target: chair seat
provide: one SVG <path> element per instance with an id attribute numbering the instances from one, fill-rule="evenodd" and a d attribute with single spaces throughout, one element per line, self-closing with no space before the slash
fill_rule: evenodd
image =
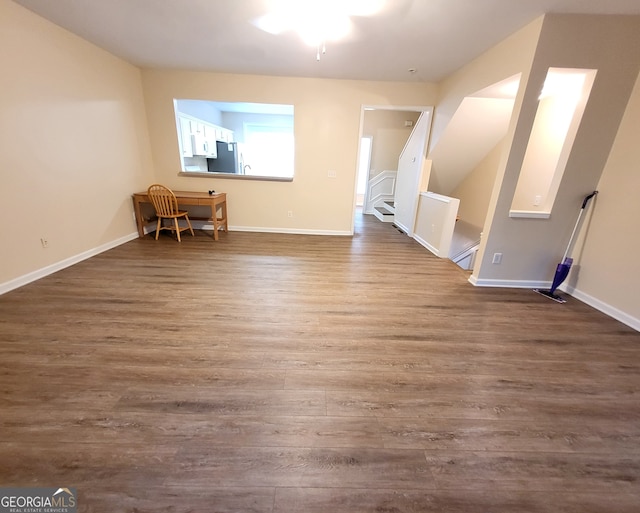
<path id="1" fill-rule="evenodd" d="M 187 211 L 179 211 L 174 214 L 171 214 L 159 216 L 157 217 L 170 218 L 177 218 L 189 215 Z"/>

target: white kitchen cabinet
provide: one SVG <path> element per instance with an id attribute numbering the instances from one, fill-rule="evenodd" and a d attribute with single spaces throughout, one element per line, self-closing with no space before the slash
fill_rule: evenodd
<path id="1" fill-rule="evenodd" d="M 191 119 L 180 116 L 179 119 L 179 139 L 181 155 L 183 157 L 193 157 L 194 153 L 193 152 L 192 133 L 191 128 Z"/>
<path id="2" fill-rule="evenodd" d="M 193 156 L 201 156 L 211 158 L 217 158 L 217 149 L 216 142 L 214 138 L 207 138 L 204 131 L 199 131 L 192 135 Z"/>
<path id="3" fill-rule="evenodd" d="M 224 128 L 220 128 L 219 133 L 218 140 L 229 143 L 234 142 L 233 130 L 232 132 L 231 130 Z"/>
<path id="4" fill-rule="evenodd" d="M 184 114 L 178 114 L 180 149 L 182 157 L 196 157 L 217 158 L 217 146 L 216 142 L 220 141 L 229 143 L 234 141 L 234 136 L 233 131 L 201 120 Z"/>

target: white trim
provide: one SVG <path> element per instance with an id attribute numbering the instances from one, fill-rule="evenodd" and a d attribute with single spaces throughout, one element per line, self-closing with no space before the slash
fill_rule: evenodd
<path id="1" fill-rule="evenodd" d="M 419 112 L 423 112 L 427 111 L 431 113 L 434 109 L 434 106 L 408 106 L 386 105 L 382 105 L 364 104 L 360 107 L 362 111 L 369 110 L 383 110 L 402 111 Z"/>
<path id="2" fill-rule="evenodd" d="M 569 295 L 599 311 L 628 326 L 637 331 L 640 331 L 640 319 L 618 309 L 580 290 L 562 285 L 557 289 Z M 468 281 L 475 286 L 484 287 L 525 288 L 538 288 L 548 290 L 552 284 L 550 281 L 542 282 L 519 280 L 508 280 L 478 279 L 472 275 Z"/>
<path id="3" fill-rule="evenodd" d="M 441 258 L 448 258 L 455 228 L 456 219 L 460 201 L 459 199 L 425 191 L 419 194 L 419 203 L 414 223 L 413 238 L 419 242 L 437 256 Z M 434 229 L 437 225 L 440 230 L 440 235 L 436 235 Z"/>
<path id="4" fill-rule="evenodd" d="M 640 319 L 624 312 L 586 293 L 574 288 L 561 286 L 558 290 L 561 290 L 601 312 L 611 317 L 640 332 Z"/>
<path id="5" fill-rule="evenodd" d="M 352 236 L 353 234 L 347 230 L 317 230 L 301 229 L 279 228 L 259 227 L 237 226 L 230 226 L 229 231 L 245 232 L 268 233 L 293 234 L 306 235 L 344 236 Z"/>
<path id="6" fill-rule="evenodd" d="M 413 237 L 417 242 L 428 250 L 436 256 L 441 257 L 439 250 L 435 247 L 430 244 L 425 240 L 419 236 L 414 233 Z"/>
<path id="7" fill-rule="evenodd" d="M 482 287 L 516 288 L 525 288 L 534 289 L 532 288 L 549 289 L 553 283 L 549 281 L 513 280 L 493 279 L 479 279 L 473 275 L 471 275 L 468 281 L 475 286 Z"/>
<path id="8" fill-rule="evenodd" d="M 422 196 L 438 201 L 449 204 L 453 198 L 446 196 L 441 195 L 433 192 L 427 191 L 422 191 L 424 192 L 420 192 L 420 196 Z"/>
<path id="9" fill-rule="evenodd" d="M 351 236 L 353 235 L 350 231 L 326 230 L 292 229 L 291 228 L 273 227 L 262 227 L 240 226 L 229 226 L 229 231 L 244 232 L 267 233 L 297 234 L 304 235 L 317 235 L 340 236 Z M 213 225 L 206 221 L 196 221 L 192 220 L 191 222 L 194 229 L 209 231 L 213 231 Z"/>
<path id="10" fill-rule="evenodd" d="M 409 228 L 404 225 L 404 224 L 400 222 L 395 218 L 395 213 L 394 216 L 394 224 L 403 232 L 410 237 L 414 238 L 414 234 L 411 234 Z"/>
<path id="11" fill-rule="evenodd" d="M 385 213 L 381 213 L 378 209 L 375 209 L 373 213 L 374 216 L 380 221 L 386 223 L 393 223 L 394 221 L 394 214 L 388 209 L 387 208 Z"/>
<path id="12" fill-rule="evenodd" d="M 358 140 L 364 136 L 364 129 L 365 111 L 372 110 L 406 111 L 423 113 L 428 111 L 429 117 L 429 128 L 425 145 L 425 149 L 424 156 L 426 157 L 428 147 L 431 136 L 431 127 L 433 123 L 435 106 L 409 106 L 365 104 L 361 104 L 360 111 L 360 120 L 358 134 Z M 354 190 L 350 231 L 349 235 L 355 234 L 355 218 L 357 209 L 356 200 L 357 181 L 358 177 L 357 167 L 358 161 L 356 161 L 356 171 L 354 174 Z"/>
<path id="13" fill-rule="evenodd" d="M 358 148 L 356 185 L 355 189 L 354 202 L 357 209 L 357 200 L 359 193 L 359 187 L 361 179 L 364 181 L 364 189 L 362 207 L 364 210 L 368 202 L 369 187 L 371 168 L 371 160 L 373 145 L 373 136 L 368 135 L 364 135 L 360 138 Z M 366 170 L 361 169 L 363 163 L 361 160 L 365 157 L 362 153 L 363 142 L 366 138 L 368 141 L 368 152 L 366 155 Z"/>
<path id="14" fill-rule="evenodd" d="M 546 219 L 550 219 L 550 212 L 535 211 L 511 210 L 509 210 L 509 218 L 527 218 Z"/>
<path id="15" fill-rule="evenodd" d="M 78 254 L 14 279 L 4 283 L 0 284 L 0 295 L 38 280 L 56 272 L 111 249 L 137 238 L 139 233 L 135 232 L 130 234 L 101 245 L 97 247 Z"/>
<path id="16" fill-rule="evenodd" d="M 397 170 L 384 170 L 367 181 L 367 190 L 365 194 L 365 201 L 363 207 L 363 213 L 368 214 L 374 214 L 375 207 L 383 205 L 385 201 L 393 201 L 395 192 L 397 176 Z M 387 186 L 386 192 L 379 192 L 374 196 L 374 188 L 377 188 L 379 185 L 382 190 Z"/>
<path id="17" fill-rule="evenodd" d="M 407 141 L 398 161 L 398 172 L 394 203 L 396 207 L 395 216 L 396 224 L 405 227 L 407 235 L 413 237 L 415 229 L 420 198 L 420 191 L 426 189 L 432 163 L 426 158 L 432 122 L 431 112 L 422 111 Z M 406 154 L 409 147 L 419 151 L 413 156 Z M 408 206 L 405 210 L 404 205 Z"/>

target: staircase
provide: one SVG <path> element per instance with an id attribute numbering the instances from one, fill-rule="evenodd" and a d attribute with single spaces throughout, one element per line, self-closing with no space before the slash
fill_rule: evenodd
<path id="1" fill-rule="evenodd" d="M 472 243 L 462 251 L 454 255 L 450 258 L 453 262 L 463 269 L 468 270 L 472 270 L 475 263 L 475 259 L 480 245 L 480 240 Z"/>
<path id="2" fill-rule="evenodd" d="M 451 260 L 464 270 L 472 270 L 475 263 L 475 258 L 480 245 L 481 233 L 481 228 L 471 224 L 459 219 L 456 223 L 453 236 L 449 255 Z"/>
<path id="3" fill-rule="evenodd" d="M 395 207 L 393 201 L 384 201 L 381 205 L 374 207 L 374 214 L 380 221 L 389 223 L 393 223 L 394 219 Z"/>

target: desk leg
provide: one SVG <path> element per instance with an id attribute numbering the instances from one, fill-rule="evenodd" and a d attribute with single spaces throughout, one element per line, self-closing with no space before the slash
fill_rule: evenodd
<path id="1" fill-rule="evenodd" d="M 138 233 L 140 238 L 144 238 L 144 228 L 143 221 L 141 213 L 140 205 L 140 201 L 136 198 L 134 198 L 133 201 L 134 210 L 137 227 Z"/>
<path id="2" fill-rule="evenodd" d="M 218 206 L 216 202 L 214 200 L 211 205 L 214 236 L 214 241 L 218 241 L 219 239 L 218 229 L 217 210 Z"/>
<path id="3" fill-rule="evenodd" d="M 227 234 L 229 230 L 228 227 L 227 206 L 226 201 L 226 200 L 221 204 L 223 223 L 224 229 Z"/>

